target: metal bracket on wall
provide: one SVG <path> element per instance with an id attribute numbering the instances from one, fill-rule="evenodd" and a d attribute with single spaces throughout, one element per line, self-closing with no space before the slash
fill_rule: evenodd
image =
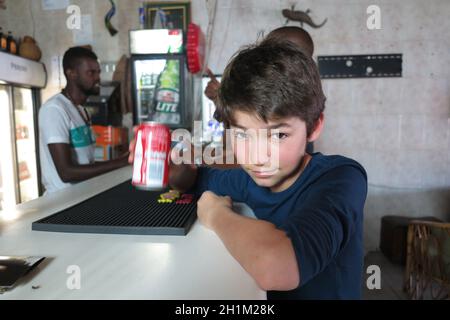
<path id="1" fill-rule="evenodd" d="M 402 54 L 372 54 L 370 55 L 353 55 L 331 56 L 318 56 L 318 64 L 320 75 L 322 79 L 353 78 L 395 77 L 402 77 Z"/>

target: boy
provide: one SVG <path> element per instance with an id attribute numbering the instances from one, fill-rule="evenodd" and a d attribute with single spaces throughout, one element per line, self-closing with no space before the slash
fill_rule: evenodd
<path id="1" fill-rule="evenodd" d="M 268 299 L 360 299 L 363 261 L 363 242 L 362 237 L 363 209 L 367 191 L 367 181 L 364 169 L 355 161 L 339 156 L 325 156 L 319 153 L 310 155 L 305 152 L 307 142 L 316 140 L 322 131 L 324 120 L 324 98 L 317 68 L 313 60 L 290 43 L 264 41 L 262 45 L 250 47 L 239 52 L 225 68 L 219 92 L 219 115 L 231 129 L 232 142 L 235 155 L 242 168 L 229 170 L 196 167 L 192 165 L 171 166 L 170 181 L 172 187 L 184 192 L 193 186 L 202 195 L 198 202 L 198 217 L 202 224 L 211 229 L 219 236 L 230 253 L 267 293 Z M 233 212 L 232 201 L 245 202 L 253 211 L 258 219 L 248 218 Z M 269 140 L 264 141 L 263 136 L 253 132 L 267 132 Z M 274 166 L 274 152 L 279 158 Z M 270 144 L 270 153 L 265 147 Z"/>

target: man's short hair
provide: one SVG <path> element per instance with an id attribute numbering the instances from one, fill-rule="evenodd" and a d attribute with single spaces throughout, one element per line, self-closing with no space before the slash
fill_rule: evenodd
<path id="1" fill-rule="evenodd" d="M 68 49 L 65 53 L 63 57 L 63 66 L 64 74 L 66 74 L 66 70 L 70 69 L 74 69 L 80 62 L 80 60 L 85 58 L 97 60 L 97 56 L 93 51 L 83 47 L 73 47 Z"/>
<path id="2" fill-rule="evenodd" d="M 234 56 L 225 69 L 220 86 L 217 117 L 219 121 L 223 121 L 228 126 L 235 123 L 234 115 L 236 111 L 252 113 L 263 121 L 274 120 L 289 117 L 298 117 L 306 123 L 307 135 L 311 134 L 317 121 L 324 110 L 326 98 L 323 93 L 319 73 L 315 62 L 292 43 L 267 40 L 263 43 L 244 48 Z"/>
<path id="3" fill-rule="evenodd" d="M 293 26 L 284 26 L 279 28 L 272 30 L 263 41 L 267 40 L 272 41 L 276 40 L 283 41 L 289 41 L 293 43 L 306 53 L 312 56 L 314 51 L 314 44 L 312 38 L 308 32 L 301 27 Z"/>

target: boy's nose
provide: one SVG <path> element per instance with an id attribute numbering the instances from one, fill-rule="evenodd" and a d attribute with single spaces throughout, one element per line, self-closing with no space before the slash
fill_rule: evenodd
<path id="1" fill-rule="evenodd" d="M 249 157 L 252 164 L 260 166 L 265 165 L 269 163 L 270 157 L 270 149 L 268 145 L 267 141 L 260 141 L 257 143 L 252 143 L 252 147 L 250 148 L 249 149 L 250 153 Z"/>

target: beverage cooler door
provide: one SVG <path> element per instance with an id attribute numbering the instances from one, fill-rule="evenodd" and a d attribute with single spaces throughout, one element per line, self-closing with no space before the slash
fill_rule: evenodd
<path id="1" fill-rule="evenodd" d="M 39 197 L 38 181 L 36 139 L 35 134 L 37 128 L 35 127 L 36 121 L 36 117 L 33 100 L 33 93 L 32 89 L 13 87 L 14 115 L 14 127 L 16 146 L 17 172 L 19 185 L 20 203 L 35 199 Z"/>
<path id="2" fill-rule="evenodd" d="M 13 145 L 13 141 L 14 137 L 12 127 L 13 127 L 12 118 L 12 101 L 10 93 L 11 91 L 9 87 L 0 84 L 0 143 L 1 147 L 0 158 L 0 211 L 14 208 L 19 199 L 15 171 L 15 161 Z"/>
<path id="3" fill-rule="evenodd" d="M 18 203 L 25 202 L 39 197 L 35 130 L 35 119 L 33 97 L 32 90 L 23 88 L 0 85 L 0 143 L 2 150 L 0 154 L 0 210 L 5 210 L 13 207 Z"/>
<path id="4" fill-rule="evenodd" d="M 136 124 L 146 121 L 153 121 L 165 124 L 172 128 L 186 127 L 188 124 L 188 116 L 185 90 L 187 73 L 185 65 L 184 57 L 179 55 L 152 55 L 145 58 L 132 58 L 133 67 L 134 103 L 135 107 L 134 114 L 134 120 Z"/>

